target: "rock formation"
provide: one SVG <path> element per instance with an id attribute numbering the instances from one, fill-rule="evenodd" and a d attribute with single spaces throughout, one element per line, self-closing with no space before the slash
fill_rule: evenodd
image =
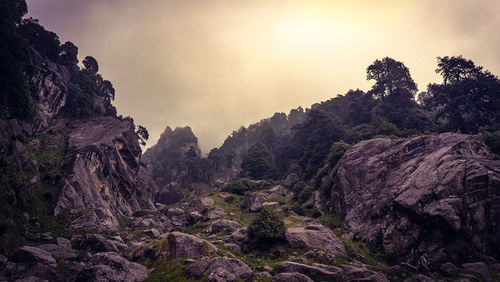
<path id="1" fill-rule="evenodd" d="M 422 136 L 409 139 L 374 139 L 360 142 L 347 152 L 341 160 L 333 185 L 328 190 L 331 210 L 345 217 L 345 226 L 349 231 L 352 238 L 362 240 L 383 248 L 384 252 L 391 257 L 408 258 L 409 262 L 414 262 L 424 253 L 430 254 L 434 261 L 474 259 L 477 253 L 488 253 L 496 257 L 500 252 L 499 230 L 500 208 L 500 163 L 477 136 L 446 133 L 435 136 Z"/>

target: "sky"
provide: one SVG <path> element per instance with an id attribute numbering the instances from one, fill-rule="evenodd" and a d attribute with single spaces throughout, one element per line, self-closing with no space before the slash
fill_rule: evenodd
<path id="1" fill-rule="evenodd" d="M 303 107 L 332 98 L 351 89 L 369 90 L 373 82 L 366 80 L 366 68 L 377 59 L 388 56 L 404 63 L 409 69 L 420 91 L 425 91 L 427 84 L 442 81 L 435 72 L 437 56 L 462 55 L 499 76 L 500 69 L 500 0 L 434 0 L 362 1 L 224 0 L 142 0 L 27 0 L 30 16 L 39 19 L 42 25 L 58 34 L 61 42 L 70 41 L 79 47 L 80 62 L 88 54 L 98 59 L 101 75 L 113 83 L 116 90 L 115 104 L 119 114 L 134 117 L 135 123 L 145 126 L 151 135 L 147 146 L 154 145 L 165 128 L 189 125 L 198 137 L 202 151 L 207 152 L 214 147 L 218 147 L 232 131 L 271 116 L 276 112 L 289 112 L 291 108 Z"/>

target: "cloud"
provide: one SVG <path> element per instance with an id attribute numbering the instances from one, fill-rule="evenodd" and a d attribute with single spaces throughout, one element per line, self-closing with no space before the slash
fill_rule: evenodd
<path id="1" fill-rule="evenodd" d="M 150 131 L 150 145 L 154 144 L 165 127 L 190 125 L 198 136 L 204 151 L 220 145 L 228 134 L 240 127 L 270 116 L 275 112 L 286 112 L 298 106 L 307 107 L 313 103 L 328 99 L 351 88 L 369 89 L 371 83 L 366 81 L 365 68 L 376 59 L 387 56 L 403 61 L 409 68 L 420 89 L 424 91 L 426 84 L 440 79 L 434 72 L 437 56 L 462 54 L 495 73 L 500 73 L 500 40 L 497 35 L 500 8 L 497 1 L 390 1 L 374 4 L 368 1 L 159 1 L 109 0 L 67 1 L 63 0 L 28 0 L 30 13 L 50 29 L 58 33 L 62 40 L 69 40 L 79 46 L 80 58 L 90 54 L 98 59 L 102 76 L 112 81 L 117 91 L 116 105 L 119 113 L 131 116 Z"/>

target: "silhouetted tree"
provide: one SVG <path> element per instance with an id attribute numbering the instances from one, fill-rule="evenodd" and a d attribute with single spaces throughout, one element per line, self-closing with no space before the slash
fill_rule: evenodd
<path id="1" fill-rule="evenodd" d="M 500 80 L 488 71 L 484 71 L 482 67 L 478 67 L 470 60 L 465 59 L 460 56 L 454 57 L 438 57 L 438 68 L 436 71 L 443 76 L 443 84 L 429 84 L 427 94 L 423 98 L 423 104 L 429 109 L 434 111 L 437 118 L 444 126 L 443 130 L 448 131 L 454 131 L 459 130 L 463 133 L 475 133 L 486 130 L 496 130 L 500 129 Z"/>
<path id="2" fill-rule="evenodd" d="M 262 143 L 258 142 L 249 149 L 245 155 L 241 166 L 242 170 L 241 174 L 244 177 L 248 177 L 252 179 L 276 179 L 279 175 L 278 171 L 275 165 L 273 156 L 266 146 Z"/>
<path id="3" fill-rule="evenodd" d="M 149 137 L 149 133 L 146 128 L 141 125 L 138 125 L 136 131 L 137 136 L 138 136 L 139 143 L 143 146 L 145 146 L 147 141 Z"/>
<path id="4" fill-rule="evenodd" d="M 59 55 L 61 64 L 72 67 L 76 68 L 73 70 L 77 70 L 78 58 L 77 59 L 78 53 L 78 47 L 73 44 L 72 42 L 68 41 L 66 42 L 60 46 L 60 51 Z"/>
<path id="5" fill-rule="evenodd" d="M 408 68 L 403 63 L 388 57 L 386 57 L 381 60 L 377 60 L 367 68 L 367 79 L 370 80 L 372 79 L 376 81 L 369 93 L 373 95 L 373 96 L 382 100 L 391 95 L 396 95 L 403 96 L 407 99 L 412 99 L 417 90 L 417 86 L 411 77 Z"/>
<path id="6" fill-rule="evenodd" d="M 99 68 L 97 60 L 91 56 L 86 56 L 84 60 L 82 62 L 84 66 L 87 71 L 93 74 L 95 74 L 98 72 Z"/>
<path id="7" fill-rule="evenodd" d="M 60 51 L 60 42 L 58 37 L 56 33 L 49 31 L 47 31 L 44 27 L 40 25 L 38 20 L 30 17 L 22 20 L 19 26 L 19 31 L 22 36 L 27 39 L 31 46 L 32 46 L 40 53 L 45 55 L 54 61 L 57 61 Z"/>

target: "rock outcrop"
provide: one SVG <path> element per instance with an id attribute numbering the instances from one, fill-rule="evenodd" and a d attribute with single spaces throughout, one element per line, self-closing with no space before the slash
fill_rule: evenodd
<path id="1" fill-rule="evenodd" d="M 134 211 L 147 208 L 155 209 L 152 199 L 157 191 L 157 187 L 147 173 L 145 168 L 140 165 L 141 150 L 137 140 L 133 125 L 130 121 L 109 117 L 101 117 L 92 119 L 77 126 L 70 132 L 68 143 L 68 155 L 72 160 L 71 172 L 68 177 L 64 179 L 64 183 L 55 211 L 56 216 L 64 212 L 77 213 L 82 210 L 91 211 L 85 215 L 83 223 L 92 226 L 98 225 L 113 229 L 118 228 L 118 216 L 131 216 Z"/>
<path id="2" fill-rule="evenodd" d="M 347 152 L 341 160 L 333 185 L 326 192 L 330 194 L 330 206 L 332 211 L 342 215 L 345 219 L 345 225 L 353 238 L 365 241 L 382 247 L 387 255 L 394 257 L 405 257 L 414 262 L 424 253 L 431 254 L 432 261 L 470 259 L 475 253 L 488 252 L 498 257 L 500 250 L 499 223 L 500 217 L 500 161 L 496 160 L 485 144 L 476 136 L 447 133 L 435 136 L 422 136 L 410 139 L 374 139 L 360 142 Z"/>
<path id="3" fill-rule="evenodd" d="M 328 228 L 319 224 L 311 224 L 306 226 L 292 227 L 287 229 L 285 233 L 286 240 L 292 248 L 319 248 L 334 254 L 338 254 L 347 255 L 345 248 L 341 240 Z"/>

